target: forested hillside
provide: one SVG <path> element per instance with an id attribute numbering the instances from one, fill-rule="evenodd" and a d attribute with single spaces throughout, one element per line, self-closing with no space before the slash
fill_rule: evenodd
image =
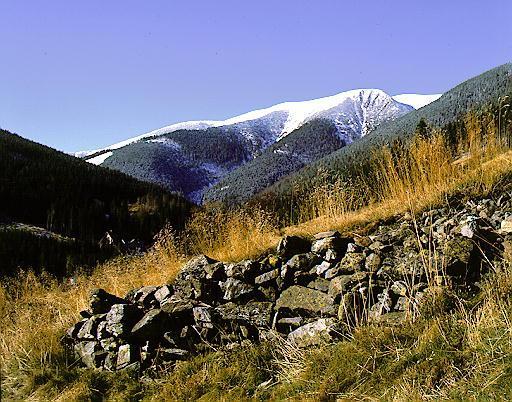
<path id="1" fill-rule="evenodd" d="M 469 114 L 477 120 L 481 114 L 491 115 L 502 131 L 512 118 L 510 111 L 510 105 L 512 98 L 512 63 L 507 63 L 466 81 L 447 92 L 438 100 L 418 110 L 413 111 L 395 120 L 382 124 L 366 136 L 350 145 L 342 148 L 315 162 L 306 166 L 295 174 L 285 177 L 260 195 L 268 199 L 269 197 L 275 201 L 289 196 L 293 189 L 312 187 L 320 181 L 333 183 L 337 180 L 356 181 L 366 173 L 371 167 L 373 152 L 384 145 L 391 145 L 399 147 L 414 137 L 423 126 L 433 129 L 428 131 L 442 130 L 451 142 L 455 143 L 458 137 L 466 135 L 467 125 L 472 123 L 464 120 Z"/>
<path id="2" fill-rule="evenodd" d="M 54 272 L 61 271 L 70 265 L 69 261 L 94 263 L 96 258 L 102 258 L 112 254 L 116 250 L 99 251 L 99 242 L 108 230 L 116 241 L 136 239 L 147 244 L 167 221 L 176 227 L 182 226 L 192 206 L 182 197 L 168 192 L 159 186 L 142 182 L 121 173 L 93 165 L 45 146 L 30 141 L 2 129 L 0 136 L 0 232 L 2 243 L 2 272 L 10 271 L 18 266 L 29 265 L 34 268 L 45 268 Z M 13 227 L 12 222 L 19 222 L 48 230 L 48 234 Z M 46 252 L 52 254 L 55 258 L 42 256 Z M 54 233 L 66 237 L 66 242 Z"/>
<path id="3" fill-rule="evenodd" d="M 211 201 L 222 200 L 232 202 L 240 202 L 263 190 L 273 184 L 281 178 L 296 171 L 305 166 L 345 146 L 345 141 L 341 139 L 333 122 L 325 119 L 318 119 L 310 121 L 288 135 L 267 149 L 263 151 L 261 155 L 228 174 L 217 184 L 205 192 L 204 201 Z"/>

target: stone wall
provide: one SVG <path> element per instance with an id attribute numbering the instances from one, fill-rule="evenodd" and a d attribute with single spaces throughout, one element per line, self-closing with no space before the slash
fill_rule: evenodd
<path id="1" fill-rule="evenodd" d="M 276 250 L 258 259 L 231 263 L 215 261 L 203 255 L 192 259 L 181 270 L 174 283 L 132 290 L 122 298 L 98 289 L 91 292 L 89 309 L 80 313 L 84 318 L 68 330 L 66 338 L 68 344 L 87 367 L 109 370 L 132 369 L 138 372 L 162 364 L 168 364 L 212 348 L 233 347 L 245 342 L 258 342 L 276 334 L 286 337 L 300 347 L 304 347 L 335 339 L 361 321 L 368 320 L 396 324 L 410 315 L 417 314 L 422 300 L 431 288 L 438 286 L 464 287 L 469 293 L 478 291 L 478 282 L 493 260 L 501 258 L 504 248 L 510 248 L 512 232 L 512 194 L 504 193 L 498 197 L 475 200 L 451 209 L 443 208 L 426 212 L 415 218 L 407 214 L 382 224 L 363 234 L 342 235 L 336 231 L 319 233 L 310 239 L 288 236 L 282 238 Z"/>

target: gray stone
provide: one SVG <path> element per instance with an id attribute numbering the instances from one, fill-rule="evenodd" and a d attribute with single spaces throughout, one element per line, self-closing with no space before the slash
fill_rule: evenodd
<path id="1" fill-rule="evenodd" d="M 201 303 L 188 299 L 181 299 L 174 296 L 164 302 L 161 306 L 161 310 L 170 315 L 172 319 L 175 319 L 181 321 L 188 319 L 192 320 L 193 314 L 192 309 Z"/>
<path id="2" fill-rule="evenodd" d="M 288 339 L 299 347 L 305 347 L 319 345 L 323 343 L 332 341 L 336 331 L 336 320 L 332 318 L 322 318 L 300 327 L 288 334 Z"/>
<path id="3" fill-rule="evenodd" d="M 509 234 L 512 233 L 512 215 L 510 215 L 501 222 L 500 227 L 500 231 L 505 234 Z"/>
<path id="4" fill-rule="evenodd" d="M 196 325 L 197 325 L 204 328 L 213 328 L 212 314 L 211 313 L 212 308 L 210 307 L 194 307 L 193 310 L 193 314 Z"/>
<path id="5" fill-rule="evenodd" d="M 206 267 L 212 264 L 216 264 L 218 262 L 204 255 L 201 255 L 188 261 L 178 274 L 173 285 L 176 296 L 187 299 L 215 299 L 215 289 L 216 281 L 206 279 L 207 273 Z"/>
<path id="6" fill-rule="evenodd" d="M 78 322 L 71 327 L 67 330 L 66 335 L 67 337 L 72 339 L 76 338 L 78 333 L 82 327 L 87 321 L 87 319 L 85 319 Z"/>
<path id="7" fill-rule="evenodd" d="M 105 358 L 107 354 L 106 352 L 101 350 L 98 343 L 95 341 L 82 341 L 84 342 L 79 342 L 74 345 L 74 349 L 77 354 L 86 367 L 91 368 L 97 368 L 101 367 Z"/>
<path id="8" fill-rule="evenodd" d="M 365 269 L 368 271 L 372 272 L 376 272 L 379 270 L 382 261 L 380 256 L 376 253 L 372 253 L 366 257 L 365 264 Z"/>
<path id="9" fill-rule="evenodd" d="M 343 241 L 340 237 L 337 236 L 333 237 L 327 237 L 317 240 L 312 244 L 311 248 L 311 252 L 312 252 L 325 258 L 327 251 L 331 250 L 331 256 L 341 257 L 341 253 L 345 251 L 347 247 L 343 247 Z"/>
<path id="10" fill-rule="evenodd" d="M 274 280 L 280 275 L 279 270 L 280 269 L 274 269 L 270 271 L 260 275 L 255 278 L 254 282 L 258 285 L 265 285 Z"/>
<path id="11" fill-rule="evenodd" d="M 220 288 L 223 290 L 224 294 L 223 296 L 224 300 L 229 301 L 240 299 L 242 297 L 251 294 L 254 290 L 253 286 L 234 278 L 230 277 L 224 282 L 220 282 Z"/>
<path id="12" fill-rule="evenodd" d="M 392 309 L 393 303 L 390 295 L 388 290 L 385 290 L 377 296 L 378 300 L 370 309 L 368 316 L 369 320 L 373 320 L 378 319 L 384 314 L 389 313 Z"/>
<path id="13" fill-rule="evenodd" d="M 318 314 L 335 315 L 336 311 L 333 298 L 323 292 L 301 286 L 293 286 L 283 291 L 276 303 L 276 309 L 283 309 L 295 312 L 310 314 Z"/>
<path id="14" fill-rule="evenodd" d="M 219 262 L 210 264 L 204 266 L 205 273 L 206 273 L 205 277 L 207 280 L 220 281 L 225 280 L 227 276 L 226 271 L 226 267 L 223 263 Z"/>
<path id="15" fill-rule="evenodd" d="M 128 366 L 136 361 L 136 353 L 135 349 L 132 345 L 128 344 L 120 345 L 117 355 L 116 368 L 117 370 L 126 369 Z"/>
<path id="16" fill-rule="evenodd" d="M 174 361 L 185 360 L 190 356 L 190 352 L 184 349 L 176 348 L 166 348 L 164 349 L 159 349 L 158 353 L 161 357 L 163 361 Z"/>
<path id="17" fill-rule="evenodd" d="M 155 298 L 160 304 L 172 296 L 173 292 L 172 286 L 168 285 L 165 285 L 160 287 L 155 291 L 154 296 Z"/>
<path id="18" fill-rule="evenodd" d="M 114 304 L 106 315 L 107 327 L 106 325 L 106 330 L 113 335 L 119 337 L 126 337 L 133 326 L 143 315 L 143 311 L 134 305 L 120 304 Z"/>
<path id="19" fill-rule="evenodd" d="M 222 320 L 238 322 L 253 325 L 257 327 L 271 327 L 273 308 L 273 303 L 269 302 L 258 302 L 255 301 L 240 305 L 232 303 L 228 303 L 215 308 L 215 311 Z"/>
<path id="20" fill-rule="evenodd" d="M 293 326 L 299 327 L 303 322 L 305 320 L 301 317 L 284 317 L 286 318 L 282 318 L 277 321 L 278 324 Z"/>
<path id="21" fill-rule="evenodd" d="M 322 275 L 328 270 L 332 268 L 332 264 L 331 263 L 327 261 L 323 261 L 321 264 L 317 265 L 316 264 L 315 270 L 317 275 Z"/>
<path id="22" fill-rule="evenodd" d="M 330 279 L 338 275 L 345 274 L 351 274 L 357 271 L 361 271 L 364 269 L 365 257 L 364 253 L 347 253 L 341 261 L 335 267 L 330 269 L 331 270 L 326 271 L 324 275 L 326 279 Z"/>
<path id="23" fill-rule="evenodd" d="M 102 315 L 97 315 L 93 316 L 87 320 L 85 322 L 81 327 L 76 336 L 77 339 L 91 340 L 96 339 L 98 324 L 105 319 L 105 314 L 100 314 Z"/>
<path id="24" fill-rule="evenodd" d="M 330 282 L 329 286 L 328 293 L 332 298 L 336 300 L 342 295 L 352 289 L 357 283 L 367 282 L 369 275 L 367 272 L 357 272 L 351 275 L 343 275 L 333 278 Z"/>
<path id="25" fill-rule="evenodd" d="M 349 253 L 353 253 L 358 252 L 360 251 L 360 247 L 354 243 L 352 242 L 347 245 L 347 249 L 346 252 Z"/>
<path id="26" fill-rule="evenodd" d="M 137 339 L 142 340 L 158 339 L 166 332 L 169 321 L 169 316 L 165 312 L 160 309 L 152 309 L 147 313 L 135 324 L 131 330 L 132 336 Z"/>
<path id="27" fill-rule="evenodd" d="M 260 267 L 258 263 L 254 261 L 250 260 L 246 260 L 236 263 L 230 264 L 225 267 L 225 271 L 228 278 L 234 278 L 242 280 L 246 279 L 245 280 L 253 278 L 257 273 Z"/>
<path id="28" fill-rule="evenodd" d="M 324 231 L 326 232 L 321 232 L 314 235 L 314 239 L 317 240 L 319 240 L 330 237 L 339 237 L 340 235 L 341 234 L 337 231 Z"/>
<path id="29" fill-rule="evenodd" d="M 327 293 L 329 289 L 330 283 L 331 282 L 327 280 L 322 278 L 317 278 L 306 285 L 309 288 L 314 289 Z"/>

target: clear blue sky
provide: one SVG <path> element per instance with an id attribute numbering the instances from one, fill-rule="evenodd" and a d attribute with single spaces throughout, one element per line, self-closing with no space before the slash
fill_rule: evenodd
<path id="1" fill-rule="evenodd" d="M 380 88 L 392 94 L 407 92 L 420 93 L 442 92 L 465 79 L 512 59 L 512 0 L 387 1 L 383 0 L 334 1 L 268 0 L 249 1 L 95 0 L 78 1 L 62 0 L 0 0 L 0 126 L 39 142 L 67 151 L 101 147 L 174 122 L 192 119 L 222 119 L 254 109 L 289 100 L 305 100 L 363 87 Z"/>

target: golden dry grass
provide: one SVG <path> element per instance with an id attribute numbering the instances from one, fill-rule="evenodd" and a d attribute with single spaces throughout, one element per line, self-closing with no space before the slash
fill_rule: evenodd
<path id="1" fill-rule="evenodd" d="M 100 287 L 119 296 L 134 288 L 170 282 L 188 256 L 201 253 L 223 261 L 234 261 L 252 257 L 276 245 L 280 232 L 273 217 L 263 210 L 246 211 L 242 209 L 228 211 L 210 208 L 200 211 L 188 222 L 185 234 L 178 238 L 172 231 L 164 232 L 153 250 L 142 256 L 117 259 L 97 267 L 92 275 L 76 275 L 73 284 L 57 282 L 49 277 L 37 277 L 30 273 L 23 273 L 13 281 L 4 281 L 0 289 L 0 308 L 1 320 L 0 335 L 2 387 L 14 395 L 25 387 L 27 380 L 35 371 L 74 363 L 61 361 L 65 356 L 60 340 L 64 330 L 77 320 L 79 311 L 86 307 L 88 294 L 92 288 Z M 283 229 L 286 233 L 306 235 L 333 228 L 344 230 L 410 211 L 416 212 L 442 202 L 447 196 L 462 189 L 479 194 L 489 191 L 503 175 L 512 171 L 512 153 L 499 138 L 492 136 L 493 126 L 486 129 L 470 130 L 468 139 L 459 145 L 458 158 L 454 158 L 452 150 L 439 133 L 428 139 L 419 139 L 397 159 L 393 157 L 389 149 L 383 149 L 376 154 L 371 177 L 364 192 L 340 183 L 316 188 L 303 203 L 300 213 L 304 220 L 302 224 Z M 66 391 L 66 398 L 73 400 L 73 395 L 81 392 L 76 385 Z M 487 308 L 487 313 L 497 318 L 505 306 L 496 306 L 496 311 Z M 486 319 L 483 315 L 480 321 L 471 323 L 479 332 Z M 37 394 L 25 390 L 23 396 L 32 395 L 37 399 Z M 410 388 L 403 384 L 403 393 Z"/>
<path id="2" fill-rule="evenodd" d="M 398 156 L 394 156 L 389 148 L 383 148 L 375 154 L 372 169 L 361 181 L 355 189 L 345 183 L 340 182 L 315 188 L 304 201 L 300 212 L 303 217 L 303 223 L 286 228 L 286 234 L 311 235 L 320 231 L 334 229 L 345 230 L 371 222 L 387 219 L 398 214 L 409 212 L 414 213 L 432 208 L 444 202 L 446 198 L 459 190 L 464 189 L 466 195 L 483 195 L 490 191 L 503 175 L 512 171 L 512 151 L 508 148 L 506 140 L 494 135 L 494 128 L 490 126 L 489 131 L 470 131 L 467 139 L 458 144 L 459 151 L 454 158 L 452 150 L 442 133 L 437 133 L 428 139 L 417 138 L 409 148 L 400 152 Z"/>

